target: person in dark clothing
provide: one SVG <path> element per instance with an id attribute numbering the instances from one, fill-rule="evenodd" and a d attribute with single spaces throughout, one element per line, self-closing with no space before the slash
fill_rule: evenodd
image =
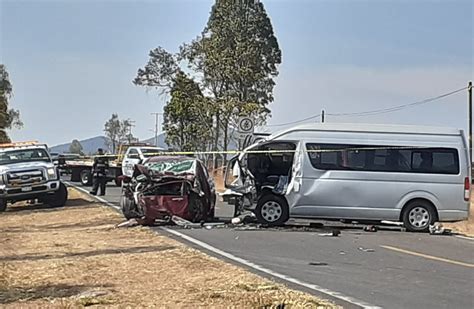
<path id="1" fill-rule="evenodd" d="M 94 161 L 92 169 L 93 183 L 92 191 L 90 193 L 95 196 L 98 192 L 100 186 L 100 195 L 105 195 L 107 179 L 106 176 L 107 169 L 109 168 L 108 158 L 104 156 L 103 150 L 100 147 L 98 150 L 98 156 L 94 158 Z"/>

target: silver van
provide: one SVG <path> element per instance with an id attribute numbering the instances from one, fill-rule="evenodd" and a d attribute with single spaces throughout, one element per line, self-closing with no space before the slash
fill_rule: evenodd
<path id="1" fill-rule="evenodd" d="M 452 222 L 466 219 L 469 214 L 470 184 L 470 163 L 467 143 L 463 130 L 447 128 L 412 126 L 351 124 L 333 123 L 301 125 L 270 136 L 247 148 L 241 154 L 229 161 L 225 177 L 226 191 L 223 195 L 225 201 L 235 205 L 236 215 L 245 209 L 252 209 L 259 221 L 269 225 L 282 225 L 290 218 L 309 218 L 365 221 L 379 221 L 383 220 L 402 221 L 409 231 L 425 231 L 436 221 Z"/>

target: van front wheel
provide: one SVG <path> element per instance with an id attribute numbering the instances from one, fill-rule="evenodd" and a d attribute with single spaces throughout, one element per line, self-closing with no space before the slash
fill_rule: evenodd
<path id="1" fill-rule="evenodd" d="M 422 200 L 417 200 L 409 203 L 404 210 L 402 218 L 405 227 L 408 231 L 417 232 L 425 232 L 429 230 L 429 226 L 433 224 L 436 220 L 436 213 L 433 206 L 429 202 Z"/>
<path id="2" fill-rule="evenodd" d="M 272 226 L 276 226 L 283 225 L 289 218 L 289 209 L 288 205 L 286 201 L 283 197 L 271 194 L 267 194 L 260 198 L 258 202 L 255 210 L 255 214 L 257 218 L 260 223 L 265 224 Z"/>

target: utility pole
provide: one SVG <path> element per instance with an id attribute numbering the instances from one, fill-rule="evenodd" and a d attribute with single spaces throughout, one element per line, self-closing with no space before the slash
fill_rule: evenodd
<path id="1" fill-rule="evenodd" d="M 162 113 L 153 112 L 155 113 L 151 113 L 151 115 L 155 115 L 155 127 L 154 131 L 155 135 L 155 146 L 158 147 L 158 136 L 159 120 L 159 115 L 162 115 Z"/>
<path id="2" fill-rule="evenodd" d="M 472 165 L 473 154 L 473 150 L 472 146 L 473 146 L 472 136 L 473 132 L 472 123 L 472 82 L 471 80 L 468 84 L 468 99 L 469 113 L 468 117 L 469 121 L 469 144 L 470 162 Z"/>
<path id="3" fill-rule="evenodd" d="M 127 121 L 129 129 L 129 133 L 128 140 L 129 144 L 131 143 L 132 139 L 132 127 L 136 126 L 134 125 L 135 121 L 134 121 L 129 118 L 128 120 L 127 118 Z"/>
<path id="4" fill-rule="evenodd" d="M 321 123 L 325 123 L 325 110 L 323 109 L 321 113 Z"/>

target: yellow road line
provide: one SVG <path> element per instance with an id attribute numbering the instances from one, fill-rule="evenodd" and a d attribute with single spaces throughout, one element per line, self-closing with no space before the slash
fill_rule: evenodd
<path id="1" fill-rule="evenodd" d="M 425 258 L 428 259 L 444 262 L 456 265 L 468 267 L 470 268 L 474 268 L 474 264 L 467 263 L 449 259 L 445 258 L 438 257 L 425 254 L 407 250 L 395 247 L 383 245 L 380 246 L 380 247 L 391 250 L 407 254 Z"/>

